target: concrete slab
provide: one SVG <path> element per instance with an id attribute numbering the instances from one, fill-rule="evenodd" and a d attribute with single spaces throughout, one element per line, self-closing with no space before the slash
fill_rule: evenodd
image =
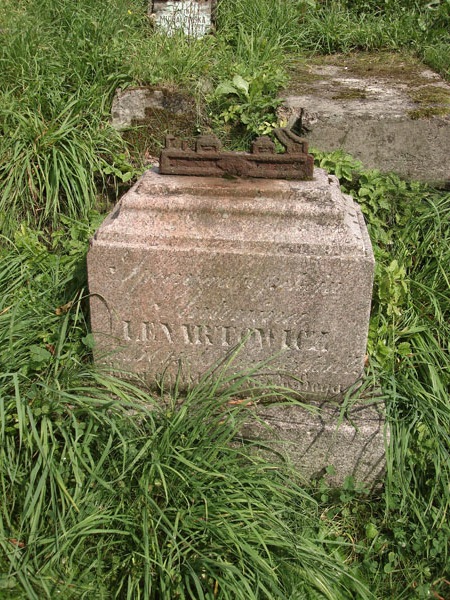
<path id="1" fill-rule="evenodd" d="M 305 135 L 312 148 L 325 151 L 342 149 L 361 161 L 366 167 L 396 172 L 402 176 L 446 187 L 450 186 L 450 85 L 439 76 L 411 57 L 387 53 L 370 54 L 356 53 L 348 56 L 340 55 L 315 59 L 293 65 L 291 85 L 282 94 L 285 100 L 278 113 L 295 132 Z"/>
<path id="2" fill-rule="evenodd" d="M 144 126 L 162 114 L 172 123 L 176 122 L 177 118 L 181 116 L 184 121 L 190 121 L 190 126 L 195 121 L 196 109 L 193 98 L 178 90 L 161 87 L 157 88 L 150 86 L 142 86 L 138 87 L 131 87 L 124 90 L 118 89 L 114 95 L 111 112 L 111 125 L 120 131 L 125 131 L 134 126 Z"/>

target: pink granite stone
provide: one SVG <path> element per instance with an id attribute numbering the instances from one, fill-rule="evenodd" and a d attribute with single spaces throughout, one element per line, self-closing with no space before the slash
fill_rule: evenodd
<path id="1" fill-rule="evenodd" d="M 186 384 L 195 381 L 212 365 L 222 360 L 244 339 L 246 343 L 231 367 L 237 371 L 271 359 L 262 376 L 262 382 L 288 385 L 304 397 L 313 399 L 339 396 L 359 379 L 363 370 L 366 347 L 374 265 L 373 253 L 360 210 L 350 197 L 342 194 L 337 180 L 318 168 L 312 181 L 251 180 L 162 175 L 149 170 L 122 199 L 94 236 L 88 256 L 88 268 L 91 299 L 91 322 L 96 341 L 95 360 L 109 365 L 112 370 L 137 373 L 151 383 L 163 375 L 172 381 L 182 364 L 181 382 Z"/>

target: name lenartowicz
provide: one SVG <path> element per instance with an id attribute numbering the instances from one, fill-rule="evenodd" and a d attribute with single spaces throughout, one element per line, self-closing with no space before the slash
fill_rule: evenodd
<path id="1" fill-rule="evenodd" d="M 261 349 L 280 350 L 292 350 L 314 352 L 320 354 L 326 353 L 328 349 L 329 331 L 310 331 L 298 328 L 284 328 L 280 326 L 272 325 L 265 327 L 242 327 L 222 325 L 208 325 L 189 323 L 176 324 L 164 322 L 153 322 L 149 321 L 135 322 L 123 320 L 121 336 L 125 341 L 150 345 L 154 342 L 170 344 L 193 346 L 208 346 L 231 347 L 244 340 L 249 344 Z"/>

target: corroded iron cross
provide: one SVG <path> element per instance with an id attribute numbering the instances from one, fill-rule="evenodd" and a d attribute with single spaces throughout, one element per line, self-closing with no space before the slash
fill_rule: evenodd
<path id="1" fill-rule="evenodd" d="M 189 147 L 188 143 L 171 136 L 166 137 L 165 149 L 161 152 L 160 161 L 160 173 L 176 175 L 213 176 L 234 176 L 256 178 L 301 180 L 309 180 L 313 178 L 313 156 L 308 153 L 308 142 L 284 127 L 273 130 L 276 139 L 286 148 L 284 153 L 276 153 L 275 144 L 268 135 L 257 138 L 252 144 L 250 153 L 222 151 L 219 139 L 213 135 L 202 135 L 197 138 L 194 151 Z"/>

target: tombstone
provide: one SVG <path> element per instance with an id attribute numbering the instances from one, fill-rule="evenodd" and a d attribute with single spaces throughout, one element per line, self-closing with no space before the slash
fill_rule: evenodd
<path id="1" fill-rule="evenodd" d="M 202 37 L 211 31 L 214 21 L 215 10 L 216 4 L 215 0 L 153 0 L 150 4 L 150 14 L 156 24 L 168 33 L 172 34 L 178 30 L 182 30 L 186 35 L 198 38 Z"/>
<path id="2" fill-rule="evenodd" d="M 108 365 L 114 371 L 134 372 L 151 384 L 161 378 L 187 386 L 199 379 L 213 364 L 224 360 L 237 345 L 244 344 L 231 367 L 238 372 L 266 362 L 260 381 L 264 386 L 280 385 L 292 389 L 299 399 L 318 404 L 341 399 L 344 393 L 360 380 L 364 367 L 374 267 L 372 248 L 360 209 L 349 196 L 342 193 L 337 179 L 320 169 L 315 169 L 305 141 L 284 130 L 275 133 L 287 151 L 277 154 L 267 137 L 256 141 L 250 153 L 223 152 L 215 136 L 201 136 L 194 149 L 169 136 L 157 170 L 148 171 L 122 199 L 95 235 L 88 256 L 88 266 L 92 328 L 96 341 L 95 360 Z M 366 414 L 355 438 L 353 425 L 341 429 L 340 441 L 354 439 L 357 448 L 338 476 L 350 475 L 354 466 L 361 479 L 374 478 L 374 465 L 385 452 L 380 415 L 374 412 L 372 421 Z M 297 446 L 316 439 L 316 459 L 309 466 L 309 475 L 321 468 L 334 434 L 336 419 L 312 421 L 296 415 L 299 423 Z M 266 413 L 269 422 L 283 423 L 278 406 Z M 249 425 L 249 436 L 266 435 Z M 292 430 L 287 438 L 295 446 Z"/>
<path id="3" fill-rule="evenodd" d="M 180 88 L 168 87 L 141 86 L 116 90 L 112 103 L 111 116 L 111 125 L 119 131 L 138 160 L 148 156 L 152 158 L 159 155 L 160 150 L 160 140 L 169 133 L 188 138 L 194 139 L 199 122 L 201 118 L 197 104 L 193 96 Z"/>

